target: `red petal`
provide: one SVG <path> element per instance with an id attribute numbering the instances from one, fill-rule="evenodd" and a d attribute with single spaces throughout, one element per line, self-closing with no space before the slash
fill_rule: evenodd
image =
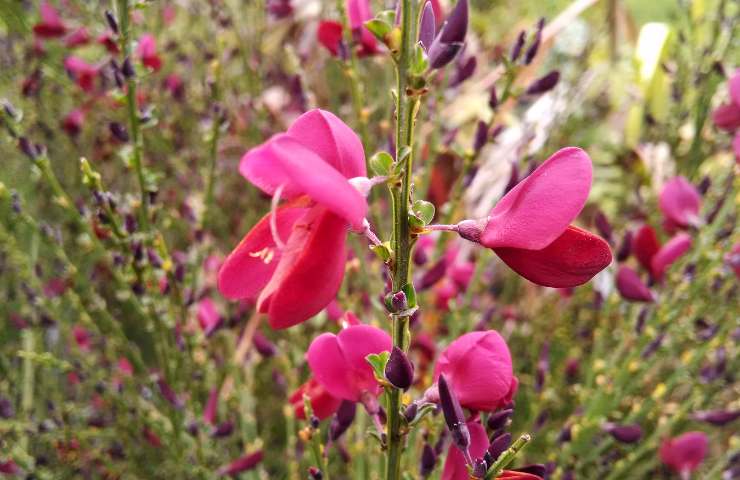
<path id="1" fill-rule="evenodd" d="M 601 238 L 586 231 L 570 225 L 564 233 L 546 247 L 540 250 L 528 250 L 513 248 L 498 248 L 494 249 L 498 256 L 511 268 L 525 278 L 539 285 L 558 288 L 573 287 L 585 283 L 611 263 L 612 257 L 608 244 Z"/>
<path id="2" fill-rule="evenodd" d="M 327 48 L 332 55 L 337 56 L 339 52 L 339 46 L 342 39 L 342 26 L 340 23 L 332 21 L 322 21 L 319 25 L 317 35 L 319 42 L 326 48 Z"/>

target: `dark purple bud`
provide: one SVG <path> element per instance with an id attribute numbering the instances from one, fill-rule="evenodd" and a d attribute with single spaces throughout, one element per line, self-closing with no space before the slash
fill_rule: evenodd
<path id="1" fill-rule="evenodd" d="M 572 427 L 569 425 L 565 425 L 561 430 L 558 435 L 557 440 L 559 443 L 563 443 L 570 442 L 572 439 Z"/>
<path id="2" fill-rule="evenodd" d="M 609 221 L 606 216 L 603 212 L 599 210 L 596 214 L 595 219 L 595 225 L 599 233 L 608 243 L 613 244 L 613 240 L 612 235 L 613 231 Z"/>
<path id="3" fill-rule="evenodd" d="M 0 418 L 9 419 L 15 416 L 15 411 L 11 402 L 11 400 L 3 396 L 0 396 Z"/>
<path id="4" fill-rule="evenodd" d="M 704 176 L 701 181 L 697 188 L 701 195 L 705 195 L 709 189 L 711 185 L 711 178 L 708 176 Z"/>
<path id="5" fill-rule="evenodd" d="M 700 340 L 705 341 L 709 340 L 714 337 L 719 330 L 720 326 L 717 324 L 711 324 L 707 322 L 704 318 L 698 318 L 694 323 L 695 325 L 697 336 Z"/>
<path id="6" fill-rule="evenodd" d="M 129 136 L 127 131 L 125 127 L 121 124 L 117 122 L 111 122 L 109 125 L 109 130 L 113 137 L 121 142 L 125 143 L 129 141 Z"/>
<path id="7" fill-rule="evenodd" d="M 489 416 L 487 420 L 487 426 L 491 431 L 495 431 L 504 428 L 507 424 L 509 419 L 513 413 L 513 409 L 505 409 L 494 413 Z"/>
<path id="8" fill-rule="evenodd" d="M 436 464 L 437 456 L 433 448 L 427 443 L 425 443 L 423 449 L 421 457 L 420 466 L 419 470 L 421 477 L 426 478 L 432 473 L 434 469 Z"/>
<path id="9" fill-rule="evenodd" d="M 522 30 L 519 33 L 512 47 L 510 58 L 512 62 L 516 62 L 521 54 L 526 38 L 526 31 Z"/>
<path id="10" fill-rule="evenodd" d="M 390 308 L 393 313 L 402 312 L 408 309 L 408 303 L 406 295 L 404 291 L 399 291 L 390 295 Z"/>
<path id="11" fill-rule="evenodd" d="M 532 61 L 536 55 L 538 51 L 540 46 L 543 27 L 544 27 L 545 19 L 541 18 L 538 23 L 536 32 L 535 37 L 532 43 L 525 54 L 524 61 L 525 65 L 529 65 Z"/>
<path id="12" fill-rule="evenodd" d="M 474 460 L 472 475 L 472 477 L 479 479 L 484 479 L 486 475 L 488 467 L 486 461 L 480 458 Z"/>
<path id="13" fill-rule="evenodd" d="M 550 72 L 544 76 L 532 82 L 526 90 L 524 94 L 531 95 L 536 95 L 544 93 L 550 90 L 556 86 L 559 80 L 560 76 L 559 71 L 555 70 Z"/>
<path id="14" fill-rule="evenodd" d="M 256 452 L 239 458 L 231 462 L 231 463 L 220 468 L 217 473 L 221 476 L 233 476 L 245 471 L 250 470 L 257 466 L 263 460 L 263 452 L 260 450 Z"/>
<path id="15" fill-rule="evenodd" d="M 309 425 L 314 429 L 318 429 L 320 425 L 320 420 L 317 416 L 313 415 L 312 415 L 309 420 Z"/>
<path id="16" fill-rule="evenodd" d="M 321 470 L 316 467 L 311 466 L 308 470 L 309 476 L 311 480 L 322 480 L 323 478 L 323 474 Z"/>
<path id="17" fill-rule="evenodd" d="M 113 13 L 109 10 L 105 10 L 104 14 L 107 23 L 110 28 L 115 34 L 119 34 L 118 23 Z"/>
<path id="18" fill-rule="evenodd" d="M 124 226 L 127 232 L 130 234 L 134 233 L 136 230 L 138 225 L 135 216 L 129 213 L 124 216 Z"/>
<path id="19" fill-rule="evenodd" d="M 356 402 L 346 401 L 346 400 L 341 403 L 339 408 L 333 417 L 329 429 L 329 436 L 330 440 L 334 441 L 341 437 L 342 434 L 350 427 L 354 420 L 356 412 Z"/>
<path id="20" fill-rule="evenodd" d="M 456 6 L 443 26 L 439 34 L 435 39 L 429 49 L 429 54 L 430 66 L 434 69 L 441 68 L 451 62 L 463 46 L 468 26 L 468 0 L 459 0 Z"/>
<path id="21" fill-rule="evenodd" d="M 218 424 L 211 434 L 211 438 L 222 438 L 230 436 L 234 430 L 234 424 L 231 420 L 220 423 L 219 426 Z"/>
<path id="22" fill-rule="evenodd" d="M 452 87 L 459 85 L 469 78 L 474 74 L 477 64 L 476 57 L 471 56 L 466 61 L 462 62 L 458 62 L 458 67 L 455 73 L 455 75 L 451 81 L 449 86 Z"/>
<path id="23" fill-rule="evenodd" d="M 664 339 L 665 335 L 664 333 L 661 333 L 652 341 L 645 347 L 641 354 L 642 359 L 647 359 L 659 349 Z"/>
<path id="24" fill-rule="evenodd" d="M 635 331 L 639 336 L 643 332 L 649 311 L 648 307 L 643 307 L 639 313 L 638 316 L 635 327 Z"/>
<path id="25" fill-rule="evenodd" d="M 491 109 L 496 109 L 499 103 L 497 92 L 495 85 L 491 88 L 491 89 L 489 97 L 489 105 Z"/>
<path id="26" fill-rule="evenodd" d="M 431 2 L 427 1 L 425 5 L 421 16 L 419 28 L 419 41 L 425 51 L 428 51 L 432 44 L 436 35 L 436 21 L 433 8 Z"/>
<path id="27" fill-rule="evenodd" d="M 452 390 L 448 385 L 444 375 L 440 375 L 438 382 L 439 399 L 443 412 L 446 423 L 451 434 L 454 445 L 463 452 L 466 452 L 470 444 L 470 435 L 461 406 L 456 396 Z"/>
<path id="28" fill-rule="evenodd" d="M 289 16 L 293 13 L 293 8 L 290 0 L 268 0 L 267 5 L 267 9 L 268 13 L 277 18 L 285 18 Z"/>
<path id="29" fill-rule="evenodd" d="M 157 269 L 162 267 L 163 263 L 162 259 L 156 251 L 151 248 L 147 249 L 147 257 L 148 261 L 152 267 Z"/>
<path id="30" fill-rule="evenodd" d="M 508 449 L 511 444 L 511 433 L 505 432 L 492 439 L 492 440 L 487 451 L 493 461 L 496 461 L 503 452 Z"/>
<path id="31" fill-rule="evenodd" d="M 643 431 L 639 424 L 618 425 L 609 423 L 604 426 L 603 429 L 619 442 L 626 443 L 634 443 L 642 439 Z"/>
<path id="32" fill-rule="evenodd" d="M 404 417 L 408 423 L 412 422 L 416 417 L 418 410 L 418 405 L 416 402 L 412 402 L 405 408 L 404 413 Z"/>
<path id="33" fill-rule="evenodd" d="M 695 420 L 709 423 L 716 426 L 723 426 L 734 421 L 740 417 L 740 410 L 731 411 L 721 410 L 715 410 L 713 411 L 703 411 L 695 412 L 692 416 Z"/>
<path id="34" fill-rule="evenodd" d="M 425 250 L 420 248 L 416 248 L 414 252 L 413 257 L 414 264 L 418 266 L 423 266 L 428 260 L 428 256 Z"/>
<path id="35" fill-rule="evenodd" d="M 533 464 L 522 467 L 514 469 L 513 471 L 528 473 L 537 476 L 541 478 L 546 478 L 548 471 L 545 465 L 541 464 Z"/>
<path id="36" fill-rule="evenodd" d="M 410 387 L 413 382 L 414 372 L 414 366 L 411 362 L 406 354 L 395 345 L 392 350 L 384 371 L 387 380 L 395 387 L 405 391 Z"/>
<path id="37" fill-rule="evenodd" d="M 169 384 L 160 376 L 157 380 L 157 384 L 161 394 L 166 401 L 171 404 L 174 408 L 179 409 L 183 408 L 183 404 Z"/>
<path id="38" fill-rule="evenodd" d="M 631 252 L 633 235 L 632 231 L 629 230 L 625 232 L 622 241 L 617 251 L 617 261 L 622 262 L 626 260 L 629 256 Z"/>
<path id="39" fill-rule="evenodd" d="M 20 214 L 22 210 L 21 206 L 20 199 L 18 192 L 12 189 L 11 194 L 11 208 L 14 213 L 19 214 Z"/>
<path id="40" fill-rule="evenodd" d="M 121 68 L 121 72 L 126 79 L 132 79 L 135 75 L 135 69 L 129 57 L 126 57 L 123 62 Z"/>
<path id="41" fill-rule="evenodd" d="M 275 355 L 277 351 L 277 347 L 265 336 L 260 332 L 256 331 L 253 336 L 253 345 L 257 351 L 262 357 L 269 358 Z"/>
<path id="42" fill-rule="evenodd" d="M 476 152 L 479 152 L 487 142 L 488 138 L 488 127 L 487 123 L 483 121 L 479 121 L 477 125 L 474 140 L 473 150 Z"/>
<path id="43" fill-rule="evenodd" d="M 25 154 L 30 160 L 35 160 L 39 157 L 41 153 L 37 145 L 34 145 L 28 138 L 24 137 L 20 137 L 18 141 L 18 145 L 21 152 Z"/>
<path id="44" fill-rule="evenodd" d="M 450 63 L 460 51 L 463 45 L 462 43 L 448 43 L 442 44 L 435 41 L 430 49 L 429 54 L 430 66 L 434 69 L 439 69 Z"/>

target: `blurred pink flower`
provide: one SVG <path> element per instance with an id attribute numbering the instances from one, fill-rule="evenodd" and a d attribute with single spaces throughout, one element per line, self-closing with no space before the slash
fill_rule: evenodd
<path id="1" fill-rule="evenodd" d="M 158 71 L 162 65 L 162 61 L 158 54 L 157 55 L 156 41 L 152 34 L 146 33 L 139 38 L 136 52 L 142 63 L 142 64 L 155 71 Z"/>
<path id="2" fill-rule="evenodd" d="M 309 397 L 312 410 L 314 415 L 321 420 L 327 418 L 335 413 L 341 404 L 341 400 L 333 396 L 318 382 L 314 378 L 310 378 L 289 396 L 289 403 L 292 405 L 296 418 L 303 420 L 306 419 L 303 397 L 305 394 Z"/>
<path id="3" fill-rule="evenodd" d="M 220 468 L 217 472 L 219 476 L 234 476 L 242 472 L 255 468 L 263 459 L 263 454 L 262 449 L 251 454 L 245 455 Z"/>
<path id="4" fill-rule="evenodd" d="M 502 336 L 495 330 L 466 333 L 451 343 L 441 354 L 436 364 L 434 376 L 435 382 L 443 373 L 451 388 L 455 391 L 462 406 L 473 410 L 492 411 L 509 403 L 517 391 L 518 381 L 513 374 L 512 361 L 508 347 Z"/>
<path id="5" fill-rule="evenodd" d="M 687 478 L 690 473 L 697 469 L 706 455 L 708 446 L 708 439 L 705 433 L 698 431 L 692 431 L 673 438 L 664 440 L 661 445 L 659 451 L 660 457 L 663 463 L 676 472 Z"/>
<path id="6" fill-rule="evenodd" d="M 728 86 L 730 101 L 721 105 L 714 110 L 713 115 L 713 121 L 718 128 L 732 132 L 740 128 L 740 69 L 736 69 L 734 73 L 728 81 Z"/>
<path id="7" fill-rule="evenodd" d="M 618 268 L 616 279 L 616 287 L 622 297 L 627 300 L 641 302 L 650 302 L 654 301 L 654 296 L 650 290 L 640 278 L 638 274 L 634 270 L 629 267 L 623 265 Z"/>
<path id="8" fill-rule="evenodd" d="M 117 55 L 120 51 L 119 46 L 117 42 L 115 37 L 115 33 L 110 31 L 106 31 L 98 36 L 97 43 L 103 46 L 109 53 L 113 55 Z"/>
<path id="9" fill-rule="evenodd" d="M 286 133 L 276 135 L 263 144 L 247 152 L 241 160 L 240 171 L 249 181 L 267 193 L 290 201 L 261 219 L 226 259 L 219 273 L 219 289 L 226 298 L 256 300 L 258 311 L 267 314 L 272 328 L 286 328 L 305 321 L 325 308 L 335 297 L 344 275 L 348 224 L 356 230 L 362 230 L 367 207 L 366 199 L 347 180 L 365 175 L 364 151 L 357 135 L 337 117 L 327 111 L 313 110 L 300 116 Z"/>
<path id="10" fill-rule="evenodd" d="M 65 68 L 83 91 L 88 92 L 93 92 L 95 80 L 98 74 L 98 68 L 95 66 L 90 64 L 78 57 L 73 55 L 67 57 L 64 62 L 64 66 Z"/>
<path id="11" fill-rule="evenodd" d="M 91 336 L 89 332 L 84 328 L 78 325 L 74 325 L 72 328 L 72 334 L 77 345 L 81 350 L 86 352 L 90 351 L 91 345 Z"/>
<path id="12" fill-rule="evenodd" d="M 518 184 L 499 201 L 488 217 L 482 220 L 467 220 L 457 225 L 460 235 L 494 250 L 505 263 L 520 275 L 537 284 L 552 287 L 572 287 L 585 283 L 611 263 L 612 256 L 608 244 L 598 236 L 570 225 L 583 208 L 590 190 L 592 178 L 591 160 L 584 150 L 574 147 L 560 149 L 524 180 Z"/>
<path id="13" fill-rule="evenodd" d="M 678 176 L 665 183 L 660 193 L 659 200 L 659 205 L 662 212 L 668 221 L 681 228 L 698 225 L 699 219 L 698 215 L 701 202 L 701 196 L 697 189 L 684 177 Z"/>
<path id="14" fill-rule="evenodd" d="M 68 48 L 72 48 L 80 46 L 85 45 L 90 42 L 90 35 L 88 30 L 86 27 L 82 26 L 69 35 L 65 40 L 65 46 Z"/>
<path id="15" fill-rule="evenodd" d="M 218 328 L 221 324 L 223 319 L 219 313 L 213 300 L 209 298 L 205 298 L 198 303 L 197 317 L 198 322 L 206 337 L 210 337 Z"/>
<path id="16" fill-rule="evenodd" d="M 381 392 L 381 388 L 375 378 L 372 368 L 365 358 L 368 354 L 376 354 L 386 351 L 390 351 L 392 347 L 391 337 L 384 330 L 368 325 L 355 325 L 343 329 L 336 335 L 329 333 L 324 333 L 313 340 L 306 355 L 310 367 L 317 381 L 333 396 L 343 400 L 354 401 L 361 401 L 366 394 L 376 396 Z"/>
<path id="17" fill-rule="evenodd" d="M 354 39 L 358 42 L 358 55 L 363 56 L 373 55 L 379 51 L 376 38 L 364 26 L 364 22 L 373 18 L 369 0 L 347 0 L 347 12 Z M 323 21 L 319 24 L 317 35 L 319 41 L 332 55 L 337 56 L 340 54 L 340 45 L 343 39 L 342 24 L 335 21 Z"/>
<path id="18" fill-rule="evenodd" d="M 657 280 L 661 280 L 667 269 L 690 249 L 692 243 L 692 239 L 687 233 L 679 233 L 663 245 L 653 257 L 651 261 L 651 270 L 653 277 Z"/>
<path id="19" fill-rule="evenodd" d="M 65 132 L 69 135 L 73 137 L 78 135 L 82 128 L 83 124 L 85 120 L 85 112 L 80 108 L 76 108 L 68 113 L 62 120 L 62 127 Z"/>
<path id="20" fill-rule="evenodd" d="M 66 27 L 54 6 L 50 3 L 46 1 L 42 1 L 40 5 L 40 21 L 33 26 L 33 31 L 36 36 L 42 38 L 52 38 L 61 37 L 65 35 L 67 31 L 67 27 Z"/>
<path id="21" fill-rule="evenodd" d="M 637 231 L 632 241 L 632 252 L 642 267 L 649 271 L 652 271 L 651 263 L 653 258 L 660 248 L 660 244 L 655 231 L 649 224 L 643 224 Z"/>

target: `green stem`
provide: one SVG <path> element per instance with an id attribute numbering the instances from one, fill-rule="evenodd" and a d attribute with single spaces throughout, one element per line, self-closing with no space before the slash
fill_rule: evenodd
<path id="1" fill-rule="evenodd" d="M 146 231 L 149 227 L 149 197 L 142 162 L 142 148 L 143 142 L 140 129 L 138 111 L 136 101 L 136 80 L 134 76 L 127 79 L 126 104 L 129 126 L 133 148 L 132 153 L 132 162 L 140 188 L 141 202 L 140 222 Z M 120 32 L 119 41 L 124 57 L 131 61 L 130 6 L 130 0 L 118 0 L 117 5 L 118 20 Z"/>
<path id="2" fill-rule="evenodd" d="M 497 460 L 491 467 L 486 475 L 486 479 L 495 479 L 514 458 L 520 450 L 524 448 L 531 439 L 530 435 L 526 434 L 522 434 L 512 445 L 512 446 L 501 454 Z"/>

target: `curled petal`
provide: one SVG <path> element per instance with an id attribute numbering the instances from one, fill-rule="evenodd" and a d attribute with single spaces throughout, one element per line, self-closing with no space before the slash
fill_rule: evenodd
<path id="1" fill-rule="evenodd" d="M 282 185 L 282 195 L 289 199 L 304 194 L 346 220 L 357 230 L 361 230 L 367 207 L 366 201 L 341 173 L 310 149 L 290 135 L 280 134 L 273 137 L 266 143 L 247 152 L 240 162 L 240 173 L 251 182 L 267 193 L 272 194 Z"/>
<path id="2" fill-rule="evenodd" d="M 551 243 L 541 250 L 526 250 L 518 248 L 494 248 L 495 253 L 511 268 L 525 278 L 539 285 L 557 288 L 573 287 L 585 283 L 611 263 L 612 257 L 608 244 L 601 238 L 586 231 L 573 226 L 568 226 L 564 233 Z"/>
<path id="3" fill-rule="evenodd" d="M 498 248 L 502 247 L 533 250 L 543 249 L 555 241 L 565 230 L 581 211 L 587 199 L 592 180 L 592 171 L 591 160 L 584 150 L 574 147 L 568 147 L 558 151 L 502 198 L 491 212 L 488 223 L 481 237 L 481 243 L 488 248 Z"/>
<path id="4" fill-rule="evenodd" d="M 687 180 L 683 177 L 679 176 L 667 182 L 661 191 L 659 199 L 659 205 L 666 218 L 680 227 L 686 227 L 694 223 L 698 216 L 701 201 L 701 197 L 697 189 Z"/>
<path id="5" fill-rule="evenodd" d="M 646 285 L 642 281 L 637 273 L 632 269 L 626 266 L 621 266 L 617 272 L 616 281 L 617 288 L 621 296 L 626 300 L 642 302 L 652 302 L 654 298 L 652 293 Z"/>
<path id="6" fill-rule="evenodd" d="M 651 262 L 651 270 L 654 277 L 658 280 L 662 279 L 664 274 L 670 266 L 688 251 L 692 243 L 691 237 L 685 233 L 679 233 L 671 239 L 656 253 Z"/>
<path id="7" fill-rule="evenodd" d="M 307 320 L 325 308 L 335 297 L 343 278 L 346 259 L 346 249 L 345 245 L 347 233 L 345 221 L 322 207 L 318 206 L 313 208 L 302 218 L 296 222 L 274 273 L 258 298 L 257 307 L 260 312 L 268 314 L 270 325 L 277 329 L 287 328 Z"/>
<path id="8" fill-rule="evenodd" d="M 235 249 L 231 252 L 222 265 L 218 274 L 218 289 L 226 298 L 255 300 L 264 286 L 268 283 L 276 268 L 281 257 L 281 252 L 276 245 L 270 229 L 270 218 L 273 213 L 268 213 L 251 229 Z M 278 235 L 283 239 L 288 238 L 296 221 L 307 213 L 307 209 L 286 207 L 275 211 Z"/>

